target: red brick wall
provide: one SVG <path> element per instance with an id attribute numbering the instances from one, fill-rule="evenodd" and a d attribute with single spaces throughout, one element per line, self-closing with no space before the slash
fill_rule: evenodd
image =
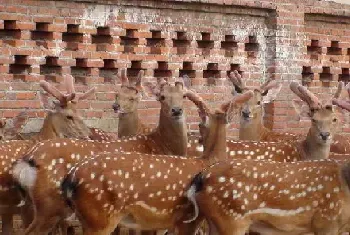
<path id="1" fill-rule="evenodd" d="M 327 97 L 339 78 L 347 81 L 349 77 L 350 45 L 350 6 L 327 2 L 287 0 L 275 1 L 270 0 L 260 1 L 239 0 L 173 1 L 91 1 L 91 3 L 75 1 L 50 1 L 4 0 L 0 8 L 0 72 L 2 78 L 0 82 L 0 116 L 11 117 L 28 107 L 34 123 L 45 115 L 35 92 L 39 90 L 38 81 L 44 79 L 54 82 L 60 82 L 60 77 L 54 74 L 72 74 L 75 78 L 79 90 L 93 86 L 97 87 L 96 98 L 80 103 L 81 113 L 87 121 L 96 126 L 104 126 L 97 119 L 114 126 L 112 108 L 115 74 L 121 68 L 128 68 L 127 72 L 132 78 L 141 69 L 145 70 L 146 80 L 155 81 L 155 77 L 168 77 L 173 79 L 187 73 L 192 79 L 193 89 L 197 90 L 206 100 L 217 103 L 230 97 L 231 88 L 226 79 L 226 74 L 234 69 L 238 69 L 250 85 L 257 84 L 270 76 L 283 81 L 285 85 L 275 104 L 268 106 L 267 124 L 277 130 L 302 131 L 308 122 L 298 122 L 290 104 L 292 97 L 288 89 L 288 82 L 292 80 L 312 77 L 308 84 L 323 97 Z M 156 124 L 159 105 L 149 98 L 140 104 L 141 113 L 145 123 Z M 188 122 L 191 129 L 195 129 L 197 119 L 194 106 L 188 103 Z M 236 134 L 237 121 L 232 127 L 232 135 Z M 33 125 L 27 129 L 33 129 Z"/>

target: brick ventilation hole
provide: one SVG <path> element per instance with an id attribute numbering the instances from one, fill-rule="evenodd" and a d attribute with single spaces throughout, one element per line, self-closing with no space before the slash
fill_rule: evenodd
<path id="1" fill-rule="evenodd" d="M 314 78 L 314 73 L 312 71 L 311 66 L 303 66 L 302 71 L 302 85 L 307 85 L 311 83 Z"/>
<path id="2" fill-rule="evenodd" d="M 104 83 L 114 83 L 118 73 L 117 60 L 111 59 L 105 59 L 103 60 L 104 64 L 103 67 L 99 69 L 100 74 L 101 75 L 99 76 L 104 78 Z"/>
<path id="3" fill-rule="evenodd" d="M 185 75 L 189 76 L 191 78 L 195 78 L 195 74 L 196 72 L 193 68 L 193 62 L 188 62 L 184 61 L 183 64 L 182 69 L 179 70 L 179 76 L 182 77 Z"/>
<path id="4" fill-rule="evenodd" d="M 201 40 L 197 40 L 198 48 L 202 49 L 202 55 L 205 56 L 209 56 L 210 54 L 211 49 L 215 48 L 214 47 L 214 42 L 215 41 L 211 40 L 211 34 L 206 32 L 202 32 L 201 35 Z"/>
<path id="5" fill-rule="evenodd" d="M 249 42 L 245 43 L 245 51 L 247 52 L 247 56 L 250 57 L 254 58 L 256 57 L 258 52 L 259 52 L 259 44 L 256 36 L 250 36 L 248 37 L 248 41 Z"/>
<path id="6" fill-rule="evenodd" d="M 342 54 L 342 50 L 339 46 L 339 42 L 337 41 L 331 41 L 331 46 L 329 47 L 327 47 L 327 54 L 330 55 L 340 55 Z"/>
<path id="7" fill-rule="evenodd" d="M 98 27 L 97 29 L 97 33 L 93 35 L 91 35 L 92 39 L 92 44 L 96 44 L 96 51 L 109 51 L 109 46 L 112 45 L 113 41 L 113 37 L 111 35 L 111 29 L 108 27 Z"/>
<path id="8" fill-rule="evenodd" d="M 139 39 L 136 37 L 137 33 L 137 30 L 135 29 L 126 29 L 126 33 L 125 36 L 120 36 L 121 42 L 120 42 L 123 47 L 124 45 L 124 53 L 130 53 L 134 52 L 134 47 L 137 47 L 139 43 Z"/>
<path id="9" fill-rule="evenodd" d="M 218 69 L 218 63 L 208 63 L 207 68 L 207 69 L 203 71 L 203 77 L 207 80 L 207 84 L 210 85 L 215 85 L 216 83 L 216 79 L 219 78 L 220 78 L 220 71 Z"/>
<path id="10" fill-rule="evenodd" d="M 14 58 L 15 59 L 13 64 L 10 64 L 10 66 L 9 70 L 10 74 L 13 74 L 13 78 L 16 79 L 25 80 L 25 76 L 29 74 L 31 66 L 29 62 L 29 56 L 25 55 L 15 55 Z"/>
<path id="11" fill-rule="evenodd" d="M 238 45 L 234 35 L 225 35 L 225 40 L 221 42 L 221 48 L 222 50 L 223 48 L 225 57 L 232 57 L 236 54 L 238 49 Z"/>
<path id="12" fill-rule="evenodd" d="M 342 68 L 342 72 L 343 73 L 339 74 L 339 78 L 338 81 L 342 81 L 347 84 L 348 83 L 350 79 L 350 75 L 349 68 Z"/>
<path id="13" fill-rule="evenodd" d="M 21 38 L 21 30 L 16 28 L 16 21 L 14 20 L 4 20 L 4 29 L 0 29 L 0 38 L 3 42 L 7 44 L 11 42 L 13 40 L 17 40 Z"/>
<path id="14" fill-rule="evenodd" d="M 35 41 L 37 46 L 42 46 L 47 47 L 47 41 L 52 41 L 53 39 L 53 33 L 50 28 L 50 27 L 52 24 L 44 22 L 37 22 L 36 25 L 36 27 L 34 31 L 31 31 L 31 39 Z"/>
<path id="15" fill-rule="evenodd" d="M 134 82 L 134 81 L 138 74 L 142 69 L 142 61 L 131 61 L 131 65 L 130 68 L 127 69 L 127 75 L 130 81 L 130 82 Z"/>
<path id="16" fill-rule="evenodd" d="M 151 38 L 146 38 L 147 44 L 146 44 L 150 49 L 150 54 L 162 54 L 163 50 L 161 49 L 165 47 L 165 40 L 161 35 L 161 31 L 151 30 Z"/>
<path id="17" fill-rule="evenodd" d="M 320 81 L 323 83 L 328 83 L 332 81 L 333 79 L 333 75 L 331 74 L 330 67 L 322 67 L 322 72 L 320 74 Z"/>
<path id="18" fill-rule="evenodd" d="M 176 49 L 177 54 L 180 55 L 186 54 L 189 48 L 191 43 L 190 40 L 188 40 L 186 32 L 182 32 L 178 31 L 177 33 L 176 31 L 176 39 L 173 39 L 173 47 L 177 48 Z"/>
<path id="19" fill-rule="evenodd" d="M 154 77 L 159 78 L 170 78 L 172 77 L 172 73 L 170 69 L 169 71 L 168 64 L 168 63 L 164 61 L 157 61 L 158 65 L 157 69 L 154 70 Z"/>
<path id="20" fill-rule="evenodd" d="M 227 71 L 227 76 L 232 72 L 235 70 L 237 70 L 240 75 L 243 75 L 243 72 L 241 68 L 240 64 L 230 64 L 230 69 L 231 70 Z"/>
<path id="21" fill-rule="evenodd" d="M 317 60 L 319 55 L 323 54 L 322 53 L 322 47 L 319 46 L 319 41 L 317 40 L 311 40 L 311 44 L 308 46 L 307 47 L 307 53 L 310 57 L 310 59 L 314 59 Z"/>
<path id="22" fill-rule="evenodd" d="M 75 51 L 79 49 L 79 43 L 83 43 L 83 33 L 81 33 L 79 27 L 81 27 L 77 24 L 68 24 L 67 27 L 67 32 L 63 32 L 62 37 L 62 41 L 66 43 L 66 50 L 70 50 Z"/>
<path id="23" fill-rule="evenodd" d="M 92 72 L 92 68 L 88 66 L 88 60 L 84 58 L 76 58 L 76 66 L 72 66 L 71 69 L 71 73 L 75 78 L 75 82 L 78 83 L 85 85 L 87 84 L 87 77 L 91 76 Z"/>
<path id="24" fill-rule="evenodd" d="M 45 76 L 45 80 L 55 82 L 59 82 L 58 80 L 58 76 L 56 75 L 62 75 L 62 68 L 59 64 L 58 59 L 59 61 L 58 57 L 52 57 L 48 56 L 47 58 L 46 56 L 45 64 L 41 65 L 40 66 L 40 74 Z"/>

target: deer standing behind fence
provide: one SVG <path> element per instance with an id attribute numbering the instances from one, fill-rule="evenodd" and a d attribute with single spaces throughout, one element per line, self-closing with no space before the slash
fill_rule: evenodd
<path id="1" fill-rule="evenodd" d="M 49 231 L 55 223 L 51 223 L 49 219 L 57 219 L 57 214 L 59 219 L 63 219 L 62 215 L 65 208 L 60 206 L 61 199 L 58 188 L 61 181 L 65 175 L 73 165 L 80 160 L 88 158 L 97 153 L 105 151 L 132 151 L 151 154 L 161 154 L 180 155 L 185 156 L 187 149 L 187 134 L 186 123 L 183 108 L 183 100 L 187 93 L 180 81 L 172 85 L 162 79 L 160 79 L 157 85 L 149 84 L 151 89 L 161 104 L 159 120 L 159 125 L 152 133 L 145 135 L 139 135 L 127 138 L 118 139 L 114 142 L 105 142 L 83 141 L 62 139 L 42 142 L 39 146 L 14 165 L 14 176 L 21 186 L 29 196 L 34 206 L 37 219 L 30 225 L 27 231 Z M 26 173 L 35 175 L 35 180 L 28 182 L 27 179 L 33 179 Z M 51 180 L 58 177 L 59 180 Z M 43 167 L 37 168 L 38 164 Z M 43 207 L 42 205 L 53 205 Z M 46 196 L 51 194 L 51 198 Z"/>
<path id="2" fill-rule="evenodd" d="M 249 229 L 262 235 L 281 234 L 298 234 L 313 233 L 317 235 L 337 235 L 349 231 L 350 209 L 350 193 L 349 189 L 350 183 L 350 163 L 344 165 L 332 160 L 325 160 L 285 163 L 250 160 L 235 160 L 217 163 L 195 176 L 190 188 L 187 192 L 188 197 L 196 209 L 194 217 L 189 222 L 196 219 L 198 214 L 200 221 L 204 215 L 209 223 L 211 234 L 230 235 L 244 235 Z"/>

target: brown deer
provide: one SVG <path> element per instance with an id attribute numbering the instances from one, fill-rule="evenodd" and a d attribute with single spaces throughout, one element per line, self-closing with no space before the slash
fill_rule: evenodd
<path id="1" fill-rule="evenodd" d="M 337 235 L 349 230 L 350 210 L 350 196 L 349 191 L 350 181 L 350 163 L 344 165 L 332 160 L 326 160 L 283 163 L 253 160 L 232 160 L 217 163 L 197 175 L 186 194 L 196 209 L 194 217 L 189 222 L 197 218 L 197 215 L 204 216 L 210 224 L 211 234 L 230 235 L 244 235 L 249 229 L 263 235 L 280 234 L 298 234 L 313 233 L 317 235 Z"/>
<path id="2" fill-rule="evenodd" d="M 10 120 L 9 118 L 5 120 L 0 120 L 0 141 L 7 140 L 18 140 L 23 139 L 22 135 L 20 133 L 24 125 L 27 121 L 28 120 L 28 116 L 27 112 L 22 112 Z M 8 125 L 11 121 L 13 125 Z"/>
<path id="3" fill-rule="evenodd" d="M 103 153 L 82 161 L 73 168 L 62 185 L 64 191 L 81 222 L 83 226 L 84 234 L 110 234 L 119 223 L 129 228 L 150 229 L 179 229 L 178 234 L 193 234 L 194 230 L 189 232 L 179 219 L 183 213 L 187 211 L 183 193 L 194 174 L 211 162 L 227 158 L 226 147 L 226 126 L 230 112 L 240 104 L 252 96 L 253 92 L 249 92 L 233 98 L 233 100 L 224 104 L 218 109 L 213 111 L 200 99 L 192 96 L 201 112 L 208 119 L 204 121 L 207 131 L 203 137 L 204 151 L 202 158 L 184 158 L 184 157 L 121 152 L 117 153 Z"/>
<path id="4" fill-rule="evenodd" d="M 50 180 L 58 176 L 62 179 L 72 166 L 81 159 L 85 159 L 97 153 L 105 151 L 129 151 L 154 154 L 186 155 L 187 147 L 187 132 L 185 119 L 183 109 L 183 99 L 190 93 L 185 90 L 181 82 L 176 82 L 174 86 L 161 79 L 160 79 L 157 86 L 149 85 L 152 90 L 161 104 L 159 124 L 155 131 L 146 135 L 137 135 L 132 137 L 119 139 L 114 142 L 104 142 L 84 141 L 61 139 L 42 142 L 35 150 L 28 154 L 14 165 L 14 177 L 29 196 L 35 209 L 36 218 L 26 231 L 45 231 L 54 225 L 50 222 L 50 218 L 55 219 L 55 215 L 62 215 L 63 208 L 59 206 L 56 202 L 60 201 L 60 197 L 57 186 L 58 182 Z M 37 175 L 33 181 L 28 182 L 27 179 L 33 179 L 25 173 Z M 53 169 L 52 163 L 56 163 L 63 167 Z M 41 165 L 42 167 L 36 169 L 35 165 Z M 42 195 L 54 195 L 49 198 Z M 42 216 L 45 216 L 45 221 L 41 221 Z M 53 217 L 47 216 L 53 213 Z M 44 204 L 53 206 L 47 206 L 43 207 Z"/>
<path id="5" fill-rule="evenodd" d="M 242 140 L 271 141 L 277 142 L 293 140 L 294 141 L 304 137 L 289 133 L 278 133 L 267 129 L 263 124 L 264 104 L 268 103 L 274 100 L 281 88 L 275 80 L 269 80 L 260 87 L 261 88 L 254 89 L 254 97 L 245 104 L 242 108 L 240 118 L 239 138 Z M 338 134 L 334 136 L 330 151 L 343 154 L 350 150 L 350 139 Z M 230 81 L 233 83 L 234 87 L 233 93 L 239 93 L 249 89 L 242 80 L 242 76 L 236 71 L 232 71 L 229 76 Z M 335 95 L 335 98 L 339 98 L 342 87 L 339 87 Z M 346 104 L 346 101 L 340 101 L 345 104 Z"/>

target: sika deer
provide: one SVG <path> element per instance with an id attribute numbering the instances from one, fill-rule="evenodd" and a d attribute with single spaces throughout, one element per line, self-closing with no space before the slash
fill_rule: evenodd
<path id="1" fill-rule="evenodd" d="M 58 215 L 61 220 L 64 213 L 64 208 L 59 205 L 60 196 L 57 190 L 60 181 L 51 181 L 50 179 L 58 177 L 62 180 L 72 166 L 74 164 L 80 160 L 88 158 L 97 153 L 105 151 L 133 151 L 151 154 L 164 154 L 181 155 L 185 156 L 187 149 L 187 140 L 186 125 L 183 110 L 183 98 L 191 93 L 184 90 L 181 82 L 171 85 L 163 80 L 159 80 L 158 87 L 152 86 L 151 87 L 161 104 L 159 127 L 153 132 L 147 135 L 139 135 L 132 137 L 119 139 L 114 142 L 108 142 L 102 143 L 91 141 L 77 141 L 62 139 L 42 142 L 36 149 L 14 165 L 14 176 L 21 186 L 31 198 L 35 210 L 36 218 L 27 230 L 28 234 L 31 231 L 49 231 L 55 223 L 43 223 L 45 221 L 56 221 L 55 216 Z M 36 176 L 32 182 L 27 182 L 26 179 L 31 178 L 32 173 Z M 61 166 L 56 168 L 56 163 Z M 43 166 L 37 169 L 37 165 Z M 53 195 L 49 198 L 45 195 Z M 46 218 L 43 222 L 42 218 Z"/>
<path id="2" fill-rule="evenodd" d="M 252 96 L 253 92 L 247 92 L 222 105 L 220 109 L 213 112 L 199 98 L 194 101 L 203 114 L 208 117 L 208 131 L 204 136 L 204 154 L 202 158 L 186 158 L 174 156 L 154 155 L 149 155 L 137 153 L 105 153 L 80 162 L 70 171 L 69 175 L 63 183 L 62 187 L 70 203 L 83 225 L 84 234 L 95 234 L 106 235 L 111 233 L 118 223 L 130 228 L 148 229 L 171 229 L 173 233 L 177 229 L 179 234 L 192 234 L 196 231 L 190 231 L 178 220 L 188 211 L 183 193 L 194 174 L 211 162 L 227 158 L 226 149 L 226 129 L 227 119 L 232 109 Z"/>
<path id="3" fill-rule="evenodd" d="M 208 220 L 212 234 L 216 232 L 221 235 L 243 235 L 250 229 L 263 235 L 280 234 L 303 234 L 311 232 L 317 235 L 337 235 L 349 230 L 350 210 L 350 193 L 349 189 L 350 183 L 350 164 L 342 165 L 332 160 L 307 161 L 303 162 L 282 163 L 252 160 L 232 160 L 216 164 L 196 175 L 187 194 L 196 209 L 194 220 L 198 214 L 198 207 L 201 214 Z"/>

